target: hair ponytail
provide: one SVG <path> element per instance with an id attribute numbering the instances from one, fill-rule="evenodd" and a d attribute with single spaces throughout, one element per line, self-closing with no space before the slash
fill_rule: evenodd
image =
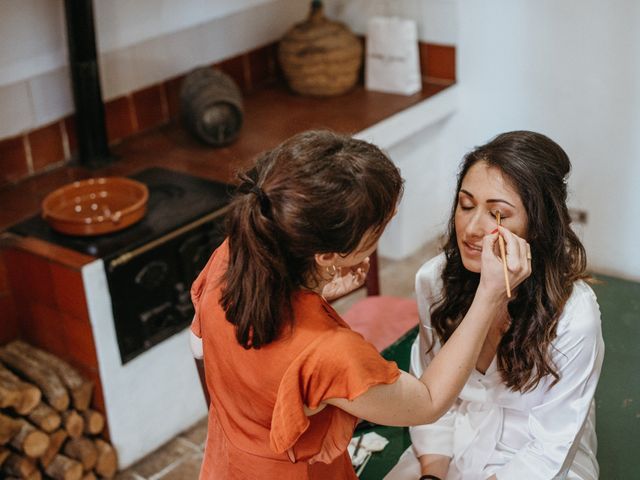
<path id="1" fill-rule="evenodd" d="M 268 198 L 259 186 L 246 173 L 239 177 L 245 181 L 238 187 L 239 195 L 234 201 L 228 219 L 229 246 L 231 253 L 221 303 L 229 319 L 233 318 L 238 342 L 246 348 L 258 348 L 262 345 L 270 343 L 278 335 L 280 326 L 271 320 L 291 310 L 290 301 L 291 287 L 286 265 L 278 244 L 278 233 L 273 222 L 268 216 Z"/>

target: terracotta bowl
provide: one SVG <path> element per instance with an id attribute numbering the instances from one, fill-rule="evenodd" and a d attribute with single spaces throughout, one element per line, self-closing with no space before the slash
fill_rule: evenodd
<path id="1" fill-rule="evenodd" d="M 62 187 L 47 195 L 42 204 L 42 215 L 52 228 L 62 233 L 81 236 L 99 235 L 114 232 L 125 228 L 141 220 L 146 212 L 148 193 L 146 185 L 125 177 L 104 177 L 77 181 Z"/>

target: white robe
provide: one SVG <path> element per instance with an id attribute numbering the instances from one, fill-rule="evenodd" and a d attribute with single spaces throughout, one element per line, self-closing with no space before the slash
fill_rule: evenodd
<path id="1" fill-rule="evenodd" d="M 412 445 L 384 480 L 414 480 L 420 477 L 420 467 L 417 457 L 428 453 L 445 455 L 452 458 L 446 480 L 485 480 L 494 473 L 499 480 L 568 479 L 597 480 L 599 470 L 596 458 L 595 409 L 593 398 L 600 373 L 604 354 L 599 307 L 594 293 L 585 282 L 577 281 L 560 317 L 556 337 L 551 346 L 551 355 L 560 375 L 560 381 L 550 389 L 551 380 L 546 376 L 535 389 L 525 393 L 513 392 L 504 385 L 494 359 L 484 375 L 477 371 L 472 373 L 453 407 L 435 423 L 411 428 Z M 441 346 L 437 341 L 434 349 L 426 353 L 433 337 L 429 309 L 440 297 L 442 286 L 440 275 L 446 258 L 441 254 L 423 265 L 416 276 L 416 287 L 420 319 L 420 334 L 412 346 L 411 357 L 411 373 L 419 376 Z"/>

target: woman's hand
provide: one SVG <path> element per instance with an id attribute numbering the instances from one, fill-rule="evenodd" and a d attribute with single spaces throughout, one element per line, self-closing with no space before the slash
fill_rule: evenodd
<path id="1" fill-rule="evenodd" d="M 324 287 L 322 291 L 322 295 L 327 301 L 331 301 L 349 293 L 363 285 L 366 279 L 370 266 L 369 257 L 359 264 L 349 267 L 345 267 L 337 268 L 335 274 L 331 279 Z"/>
<path id="2" fill-rule="evenodd" d="M 480 286 L 491 292 L 502 295 L 506 290 L 503 266 L 498 247 L 498 235 L 502 236 L 505 242 L 507 271 L 511 288 L 515 288 L 531 274 L 531 254 L 529 244 L 523 239 L 514 234 L 503 226 L 499 226 L 496 232 L 484 237 L 482 250 Z"/>

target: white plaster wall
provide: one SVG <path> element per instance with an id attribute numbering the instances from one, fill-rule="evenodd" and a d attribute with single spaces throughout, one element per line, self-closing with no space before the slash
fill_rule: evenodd
<path id="1" fill-rule="evenodd" d="M 37 0 L 0 0 L 0 86 L 17 82 L 58 68 L 66 63 L 66 39 L 64 35 L 64 15 L 63 0 L 49 0 L 45 1 Z"/>
<path id="2" fill-rule="evenodd" d="M 458 93 L 457 88 L 448 90 L 397 116 L 357 135 L 383 147 L 401 170 L 405 183 L 405 193 L 396 215 L 390 223 L 380 241 L 379 252 L 384 257 L 398 259 L 411 255 L 423 245 L 439 238 L 446 222 L 449 202 L 445 179 L 448 171 L 439 160 L 448 147 L 442 143 L 443 135 L 458 104 Z M 457 0 L 324 0 L 325 12 L 328 17 L 345 22 L 355 33 L 366 34 L 368 19 L 374 16 L 395 16 L 416 20 L 419 39 L 425 42 L 448 45 L 456 45 L 458 33 Z"/>
<path id="3" fill-rule="evenodd" d="M 405 182 L 404 194 L 396 214 L 380 239 L 378 250 L 381 256 L 394 259 L 400 259 L 410 255 L 424 245 L 427 241 L 431 242 L 440 237 L 446 223 L 448 207 L 447 203 L 448 193 L 442 179 L 445 174 L 437 160 L 441 155 L 443 133 L 458 107 L 458 86 L 453 86 L 355 135 L 379 146 L 386 151 L 400 169 Z"/>
<path id="4" fill-rule="evenodd" d="M 458 161 L 467 150 L 503 131 L 518 129 L 536 130 L 549 135 L 567 151 L 573 163 L 573 172 L 569 180 L 570 206 L 586 210 L 589 216 L 587 225 L 580 229 L 592 270 L 640 280 L 640 257 L 637 246 L 640 235 L 640 113 L 640 4 L 634 0 L 617 0 L 606 2 L 595 0 L 532 0 L 524 1 L 498 0 L 459 0 L 457 67 L 460 90 L 459 112 L 444 130 L 443 148 L 439 159 L 452 189 Z"/>
<path id="5" fill-rule="evenodd" d="M 125 48 L 152 39 L 205 24 L 215 19 L 227 17 L 260 5 L 267 5 L 274 0 L 236 0 L 232 2 L 221 0 L 183 0 L 179 2 L 172 0 L 94 0 L 94 12 L 99 49 L 102 53 Z M 63 0 L 0 0 L 0 80 L 0 86 L 27 79 L 65 66 L 67 62 L 66 32 Z M 247 29 L 247 36 L 251 35 L 251 30 Z"/>
<path id="6" fill-rule="evenodd" d="M 104 99 L 110 99 L 178 75 L 198 65 L 213 63 L 277 40 L 295 23 L 301 21 L 306 15 L 308 5 L 304 2 L 292 2 L 284 0 L 254 1 L 245 0 L 239 3 L 244 9 L 231 8 L 228 2 L 208 2 L 219 6 L 216 18 L 198 17 L 192 9 L 187 8 L 186 13 L 193 13 L 189 18 L 192 23 L 188 28 L 163 32 L 155 36 L 135 34 L 136 24 L 131 21 L 126 22 L 130 27 L 121 34 L 128 40 L 136 43 L 126 43 L 119 37 L 122 27 L 115 31 L 103 28 L 108 33 L 102 36 L 102 28 L 99 32 L 100 38 L 107 37 L 106 43 L 114 49 L 101 50 L 100 63 Z M 189 0 L 186 5 L 205 3 L 200 0 Z M 150 0 L 147 4 L 147 12 L 153 10 Z M 122 10 L 131 3 L 122 1 Z M 176 4 L 179 2 L 161 2 L 168 4 Z M 159 18 L 163 18 L 166 14 L 160 13 Z M 151 30 L 150 25 L 142 30 Z M 180 18 L 183 24 L 187 18 Z M 158 29 L 164 25 L 155 25 Z"/>
<path id="7" fill-rule="evenodd" d="M 190 28 L 207 23 L 214 19 L 228 17 L 256 6 L 273 3 L 273 0 L 235 0 L 231 2 L 227 0 L 134 0 L 94 0 L 94 7 L 97 29 L 100 34 L 100 51 L 105 52 L 125 48 L 147 40 Z"/>
<path id="8" fill-rule="evenodd" d="M 102 259 L 82 267 L 82 272 L 84 288 L 98 361 L 111 442 L 118 452 L 118 468 L 124 469 L 162 445 L 203 418 L 207 412 L 206 404 L 193 358 L 189 346 L 189 328 L 163 341 L 124 365 L 121 362 L 107 281 Z"/>
<path id="9" fill-rule="evenodd" d="M 404 140 L 390 149 L 388 153 L 398 166 L 405 181 L 405 188 L 403 198 L 396 214 L 380 239 L 378 250 L 381 256 L 393 259 L 400 259 L 409 255 L 424 245 L 426 239 L 436 239 L 445 228 L 446 216 L 442 213 L 446 210 L 439 200 L 446 195 L 441 190 L 442 184 L 440 166 L 431 162 L 431 158 L 437 158 L 439 154 L 441 133 L 448 119 L 445 118 Z"/>
<path id="10" fill-rule="evenodd" d="M 171 0 L 94 0 L 94 7 L 103 97 L 108 100 L 183 73 L 199 65 L 210 63 L 230 57 L 280 38 L 288 28 L 306 16 L 309 3 L 280 0 L 182 0 L 178 2 Z M 68 66 L 63 0 L 0 0 L 0 139 L 10 137 L 62 118 L 73 111 L 73 107 Z"/>
<path id="11" fill-rule="evenodd" d="M 457 17 L 456 12 L 457 0 L 324 0 L 326 14 L 331 18 L 338 19 L 346 23 L 356 32 L 360 34 L 365 34 L 367 30 L 367 20 L 373 16 L 397 16 L 416 20 L 418 27 L 418 33 L 420 40 L 431 43 L 450 45 L 455 44 L 457 40 Z"/>

